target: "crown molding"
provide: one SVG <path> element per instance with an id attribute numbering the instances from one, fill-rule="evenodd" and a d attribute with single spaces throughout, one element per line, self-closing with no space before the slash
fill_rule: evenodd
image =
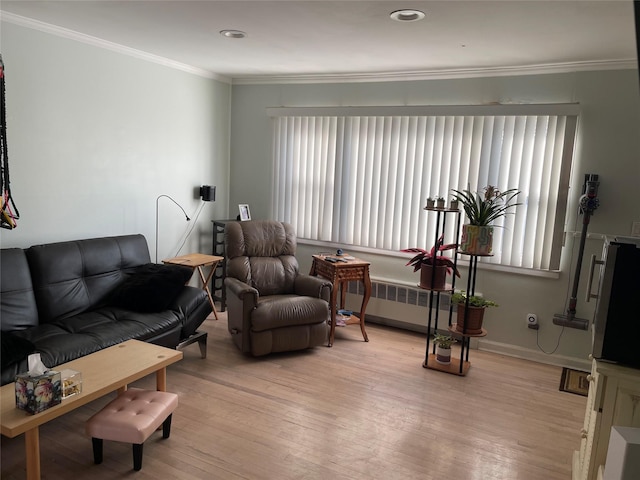
<path id="1" fill-rule="evenodd" d="M 179 70 L 196 75 L 235 85 L 290 84 L 355 83 L 380 82 L 397 82 L 448 79 L 456 79 L 507 76 L 553 74 L 586 71 L 638 69 L 638 62 L 635 58 L 589 62 L 572 62 L 523 66 L 490 67 L 485 68 L 446 69 L 423 71 L 352 73 L 272 75 L 224 76 L 208 70 L 174 61 L 169 59 L 71 30 L 7 12 L 1 11 L 1 20 L 17 25 L 73 40 Z"/>
<path id="2" fill-rule="evenodd" d="M 2 21 L 50 34 L 119 53 L 139 59 L 147 61 L 192 74 L 207 78 L 214 79 L 226 83 L 231 83 L 231 79 L 210 71 L 178 62 L 156 55 L 128 47 L 112 42 L 74 31 L 66 28 L 53 25 L 18 15 L 2 11 L 1 16 Z"/>
<path id="3" fill-rule="evenodd" d="M 588 71 L 617 70 L 638 69 L 638 62 L 634 59 L 622 59 L 592 62 L 569 62 L 565 63 L 524 66 L 495 67 L 468 69 L 447 69 L 428 71 L 418 71 L 344 74 L 313 74 L 307 75 L 299 74 L 285 75 L 241 76 L 233 76 L 232 81 L 233 85 L 282 84 L 340 83 L 393 82 L 448 79 L 483 78 L 490 77 L 552 74 Z"/>

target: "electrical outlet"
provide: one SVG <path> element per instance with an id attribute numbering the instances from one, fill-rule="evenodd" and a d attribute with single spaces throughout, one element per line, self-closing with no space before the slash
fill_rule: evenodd
<path id="1" fill-rule="evenodd" d="M 530 314 L 527 314 L 527 324 L 528 328 L 535 329 L 535 330 L 539 329 L 538 321 L 537 319 L 537 315 L 532 313 L 528 313 Z"/>
<path id="2" fill-rule="evenodd" d="M 632 228 L 631 235 L 634 236 L 640 236 L 640 222 L 632 222 Z"/>

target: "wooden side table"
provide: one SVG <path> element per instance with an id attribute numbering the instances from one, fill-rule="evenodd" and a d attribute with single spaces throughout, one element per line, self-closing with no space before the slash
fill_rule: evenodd
<path id="1" fill-rule="evenodd" d="M 215 318 L 218 320 L 217 313 L 212 295 L 209 287 L 209 283 L 218 263 L 225 259 L 222 257 L 197 253 L 193 253 L 169 259 L 163 260 L 164 264 L 184 265 L 198 271 L 202 284 L 202 288 L 207 294 L 210 303 L 212 307 Z M 206 278 L 202 268 L 207 266 L 211 266 L 210 270 Z"/>
<path id="2" fill-rule="evenodd" d="M 310 275 L 319 276 L 331 281 L 333 285 L 330 304 L 331 312 L 331 323 L 330 336 L 328 346 L 331 347 L 334 341 L 336 321 L 337 306 L 337 294 L 339 289 L 341 294 L 340 301 L 340 308 L 344 310 L 346 289 L 346 284 L 350 281 L 362 281 L 364 285 L 364 297 L 362 303 L 358 322 L 365 342 L 369 342 L 365 327 L 365 310 L 371 294 L 371 283 L 369 273 L 369 267 L 370 263 L 359 259 L 345 260 L 341 257 L 334 256 L 312 255 L 313 260 Z M 326 258 L 334 258 L 344 260 L 333 263 Z"/>

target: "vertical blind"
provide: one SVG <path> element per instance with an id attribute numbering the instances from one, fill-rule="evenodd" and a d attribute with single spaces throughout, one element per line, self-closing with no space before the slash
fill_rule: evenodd
<path id="1" fill-rule="evenodd" d="M 487 261 L 498 264 L 546 270 L 558 269 L 577 116 L 577 105 L 564 105 L 559 114 L 557 105 L 519 107 L 514 115 L 509 105 L 501 115 L 501 106 L 492 106 L 487 114 L 481 107 L 469 107 L 470 113 L 459 114 L 460 107 L 451 107 L 452 114 L 446 115 L 447 107 L 438 107 L 436 114 L 386 115 L 365 114 L 356 116 L 350 109 L 346 114 L 326 115 L 328 109 L 321 109 L 321 115 L 301 114 L 295 109 L 272 109 L 274 175 L 272 217 L 293 224 L 299 237 L 348 245 L 395 251 L 410 247 L 431 248 L 435 231 L 435 216 L 422 211 L 428 197 L 442 196 L 449 201 L 452 189 L 479 191 L 490 184 L 501 190 L 516 188 L 521 192 L 517 200 L 521 205 L 511 209 L 512 213 L 495 222 L 493 254 Z M 452 239 L 454 222 L 449 222 L 447 236 Z"/>

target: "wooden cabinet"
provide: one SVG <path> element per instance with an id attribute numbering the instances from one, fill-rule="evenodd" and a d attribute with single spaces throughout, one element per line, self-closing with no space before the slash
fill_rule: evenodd
<path id="1" fill-rule="evenodd" d="M 640 370 L 616 365 L 594 360 L 592 366 L 592 371 L 589 377 L 590 384 L 584 423 L 581 432 L 581 440 L 580 449 L 573 454 L 572 480 L 597 480 L 601 477 L 607 454 L 610 434 L 612 426 L 640 427 Z"/>

